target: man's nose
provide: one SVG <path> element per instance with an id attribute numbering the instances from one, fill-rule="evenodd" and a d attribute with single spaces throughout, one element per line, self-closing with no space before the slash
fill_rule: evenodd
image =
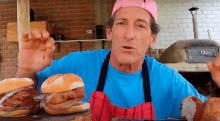
<path id="1" fill-rule="evenodd" d="M 125 32 L 125 39 L 129 40 L 133 40 L 134 38 L 134 30 L 132 26 L 127 25 Z"/>

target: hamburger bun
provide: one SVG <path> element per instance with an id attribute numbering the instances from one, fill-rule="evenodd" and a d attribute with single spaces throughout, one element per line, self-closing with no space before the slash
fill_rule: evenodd
<path id="1" fill-rule="evenodd" d="M 84 84 L 83 80 L 79 76 L 75 74 L 68 73 L 66 74 L 57 74 L 50 76 L 47 80 L 46 79 L 43 83 L 41 87 L 41 91 L 44 93 L 51 93 L 67 91 L 80 87 L 83 87 L 84 85 Z"/>
<path id="2" fill-rule="evenodd" d="M 7 78 L 9 79 L 5 79 L 1 81 L 0 82 L 0 117 L 15 117 L 26 116 L 30 114 L 31 113 L 36 113 L 40 106 L 39 103 L 41 102 L 33 102 L 33 106 L 15 106 L 17 107 L 9 106 L 5 106 L 1 104 L 5 101 L 5 100 L 9 98 L 18 92 L 24 89 L 26 89 L 28 88 L 32 90 L 33 89 L 32 85 L 34 85 L 34 81 L 32 79 L 28 78 Z M 33 98 L 33 95 L 31 95 L 30 98 Z"/>
<path id="3" fill-rule="evenodd" d="M 40 107 L 40 105 L 36 105 L 36 107 L 29 109 L 21 109 L 9 110 L 5 111 L 7 110 L 0 110 L 0 117 L 18 117 L 27 116 L 32 113 L 36 113 L 37 111 Z M 11 108 L 13 108 L 12 106 Z"/>
<path id="4" fill-rule="evenodd" d="M 56 115 L 65 114 L 69 114 L 74 113 L 83 112 L 89 109 L 90 108 L 90 104 L 88 103 L 82 103 L 84 104 L 72 106 L 67 108 L 57 109 L 53 109 L 46 106 L 44 108 L 47 113 L 51 115 Z"/>
<path id="5" fill-rule="evenodd" d="M 47 113 L 51 115 L 70 114 L 72 113 L 83 112 L 89 109 L 91 104 L 81 101 L 81 98 L 70 99 L 64 100 L 66 101 L 58 104 L 55 104 L 47 103 L 48 100 L 52 100 L 51 97 L 55 94 L 59 94 L 57 95 L 63 94 L 69 91 L 73 91 L 74 89 L 83 88 L 84 88 L 84 83 L 82 79 L 78 75 L 69 73 L 65 73 L 67 74 L 56 74 L 51 76 L 46 80 L 43 83 L 41 87 L 41 90 L 44 94 L 45 92 L 45 102 L 44 108 Z M 59 96 L 55 98 L 57 99 L 58 98 L 63 98 Z M 52 95 L 50 96 L 46 96 L 47 94 Z M 76 91 L 75 93 L 77 93 Z M 78 93 L 80 93 L 79 91 Z M 83 90 L 84 92 L 84 89 Z"/>
<path id="6" fill-rule="evenodd" d="M 28 78 L 8 78 L 10 79 L 5 79 L 1 81 L 0 82 L 0 89 L 1 87 L 0 92 L 0 94 L 6 93 L 10 91 L 11 91 L 24 87 L 29 86 L 34 84 L 34 81 L 32 79 Z"/>
<path id="7" fill-rule="evenodd" d="M 18 117 L 25 116 L 29 115 L 32 111 L 27 109 L 28 110 L 22 109 L 19 110 L 5 111 L 0 110 L 0 117 Z"/>

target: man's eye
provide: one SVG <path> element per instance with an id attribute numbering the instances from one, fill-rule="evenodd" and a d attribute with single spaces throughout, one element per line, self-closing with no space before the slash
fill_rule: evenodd
<path id="1" fill-rule="evenodd" d="M 145 27 L 144 25 L 140 25 L 139 23 L 138 27 L 142 28 L 146 28 Z"/>
<path id="2" fill-rule="evenodd" d="M 118 25 L 124 25 L 124 22 L 119 22 Z"/>

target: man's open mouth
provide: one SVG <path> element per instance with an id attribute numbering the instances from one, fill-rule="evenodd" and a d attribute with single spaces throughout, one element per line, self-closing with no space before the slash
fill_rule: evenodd
<path id="1" fill-rule="evenodd" d="M 134 47 L 130 46 L 123 46 L 123 49 L 136 49 Z"/>

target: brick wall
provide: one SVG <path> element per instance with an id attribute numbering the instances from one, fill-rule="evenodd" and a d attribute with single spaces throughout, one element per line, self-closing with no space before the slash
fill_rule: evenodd
<path id="1" fill-rule="evenodd" d="M 198 25 L 199 39 L 209 39 L 207 31 L 209 29 L 212 38 L 218 42 L 220 42 L 220 36 L 218 36 L 220 33 L 220 0 L 199 0 L 195 1 L 191 0 L 155 0 L 158 6 L 158 22 L 161 26 L 161 30 L 158 36 L 157 41 L 153 49 L 152 54 L 153 57 L 158 58 L 163 51 L 173 43 L 179 40 L 190 39 L 194 39 L 193 31 L 192 16 L 188 9 L 192 7 L 193 5 L 200 8 L 197 13 Z M 87 35 L 85 31 L 89 29 L 94 30 L 95 21 L 94 14 L 94 0 L 70 0 L 72 1 L 64 0 L 30 0 L 30 6 L 35 12 L 35 21 L 47 21 L 53 25 L 53 32 L 57 34 L 63 34 L 66 39 L 89 39 L 95 37 L 92 35 Z M 9 43 L 6 38 L 7 22 L 17 22 L 17 11 L 16 0 L 8 0 L 10 1 L 0 2 L 0 32 L 1 54 L 2 58 L 1 67 L 1 76 L 3 79 L 6 78 L 14 77 L 17 69 L 16 64 L 18 62 L 17 58 L 18 48 L 18 43 Z M 54 59 L 58 59 L 68 54 L 73 51 L 79 51 L 79 43 L 66 43 L 64 44 L 60 44 L 60 52 L 57 47 L 54 55 Z M 94 42 L 87 42 L 83 44 L 83 50 L 94 50 Z M 110 13 L 115 0 L 108 1 L 108 10 Z M 147 54 L 150 55 L 149 51 Z"/>
<path id="2" fill-rule="evenodd" d="M 8 2 L 0 2 L 0 35 L 1 51 L 1 55 L 2 59 L 1 64 L 1 77 L 7 77 L 5 78 L 11 77 L 14 75 L 17 69 L 16 65 L 15 65 L 17 62 L 17 55 L 18 45 L 15 43 L 9 43 L 8 44 L 6 35 L 7 31 L 7 22 L 16 21 L 16 1 L 12 1 Z"/>
<path id="3" fill-rule="evenodd" d="M 93 0 L 70 0 L 72 1 L 66 0 L 30 0 L 30 8 L 34 9 L 35 15 L 35 21 L 47 21 L 53 25 L 53 33 L 59 34 L 63 34 L 65 37 L 65 39 L 89 39 L 93 38 L 93 35 L 87 35 L 86 30 L 94 30 L 94 7 Z M 18 61 L 17 57 L 18 49 L 18 43 L 16 42 L 11 43 L 7 42 L 7 22 L 17 22 L 17 0 L 10 0 L 8 1 L 0 2 L 0 31 L 1 53 L 2 58 L 1 67 L 1 79 L 15 77 L 16 71 L 17 69 L 16 64 Z M 73 51 L 79 51 L 79 43 L 64 43 L 60 45 L 60 52 L 57 47 L 54 55 L 54 59 L 58 59 L 68 54 Z M 83 44 L 83 50 L 92 50 L 94 46 L 92 42 L 87 42 Z"/>
<path id="4" fill-rule="evenodd" d="M 168 47 L 175 42 L 179 40 L 194 39 L 193 27 L 192 18 L 191 12 L 188 9 L 194 6 L 200 8 L 197 12 L 197 18 L 199 39 L 209 39 L 208 33 L 207 30 L 209 30 L 210 31 L 211 39 L 216 40 L 214 41 L 220 42 L 220 0 L 155 0 L 158 6 L 158 22 L 162 28 L 158 36 L 158 37 L 157 41 L 154 47 L 156 49 L 164 49 Z"/>

